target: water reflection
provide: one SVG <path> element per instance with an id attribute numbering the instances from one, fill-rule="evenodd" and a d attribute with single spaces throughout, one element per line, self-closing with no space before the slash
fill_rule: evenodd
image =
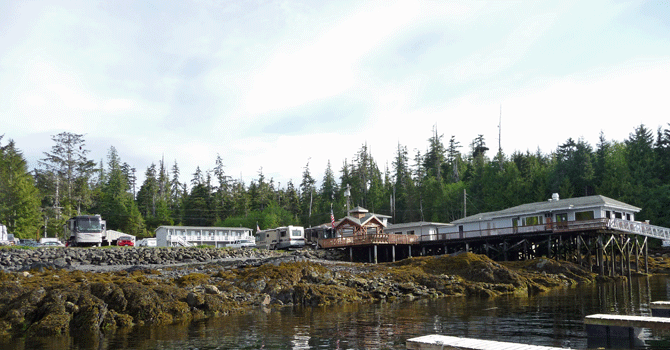
<path id="1" fill-rule="evenodd" d="M 490 300 L 457 298 L 396 303 L 383 303 L 371 305 L 341 305 L 330 307 L 289 308 L 268 312 L 260 311 L 191 323 L 161 327 L 138 327 L 129 332 L 106 337 L 79 335 L 75 337 L 53 337 L 46 339 L 16 339 L 0 343 L 2 349 L 124 349 L 348 349 L 404 349 L 406 340 L 415 336 L 438 334 L 578 349 L 586 349 L 588 345 L 583 320 L 585 315 L 599 313 L 611 313 L 633 315 L 650 315 L 650 302 L 660 300 L 670 300 L 669 279 L 664 276 L 648 278 L 635 278 L 629 282 L 598 284 L 560 289 L 535 297 L 503 297 Z M 670 349 L 670 333 L 644 330 L 636 349 Z"/>

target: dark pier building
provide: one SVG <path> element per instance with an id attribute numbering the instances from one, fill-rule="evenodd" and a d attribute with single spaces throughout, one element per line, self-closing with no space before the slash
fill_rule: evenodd
<path id="1" fill-rule="evenodd" d="M 670 241 L 670 229 L 635 220 L 635 214 L 639 212 L 640 208 L 603 196 L 592 196 L 562 199 L 555 193 L 549 201 L 525 204 L 495 212 L 481 213 L 463 218 L 447 224 L 425 222 L 391 225 L 387 223 L 388 216 L 376 215 L 360 207 L 354 208 L 347 217 L 341 219 L 325 238 L 318 239 L 318 247 L 326 249 L 348 249 L 351 260 L 372 262 L 389 261 L 419 255 L 447 254 L 464 251 L 484 254 L 495 260 L 518 260 L 542 257 L 572 261 L 583 265 L 600 274 L 629 274 L 633 268 L 639 272 L 642 267 L 647 271 L 649 237 Z"/>

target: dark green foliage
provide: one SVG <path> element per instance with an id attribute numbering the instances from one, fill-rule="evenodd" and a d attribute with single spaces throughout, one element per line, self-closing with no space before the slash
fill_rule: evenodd
<path id="1" fill-rule="evenodd" d="M 17 149 L 13 140 L 9 140 L 8 144 L 4 146 L 0 145 L 0 224 L 6 225 L 9 233 L 13 233 L 18 237 L 23 238 L 34 238 L 43 222 L 40 213 L 40 203 L 37 190 L 32 177 L 28 172 L 26 162 L 21 152 Z"/>
<path id="2" fill-rule="evenodd" d="M 102 185 L 101 192 L 101 198 L 98 203 L 97 212 L 101 214 L 107 221 L 107 228 L 131 234 L 141 236 L 145 236 L 144 220 L 139 211 L 136 203 L 131 192 L 131 187 L 126 174 L 124 172 L 116 149 L 112 146 L 109 151 L 108 158 L 108 166 L 109 170 Z"/>
<path id="3" fill-rule="evenodd" d="M 180 170 L 175 161 L 169 172 L 163 160 L 146 168 L 143 183 L 135 190 L 135 169 L 122 162 L 114 147 L 110 148 L 106 169 L 102 165 L 93 171 L 94 164 L 85 158 L 82 135 L 63 133 L 53 137 L 56 145 L 43 162 L 47 169 L 35 170 L 34 175 L 27 172 L 25 160 L 12 141 L 0 149 L 0 222 L 8 226 L 10 232 L 23 237 L 34 236 L 44 223 L 43 215 L 48 216 L 47 229 L 50 235 L 62 231 L 62 224 L 68 213 L 100 213 L 107 221 L 108 227 L 141 236 L 153 232 L 159 225 L 238 226 L 267 228 L 292 224 L 310 226 L 329 223 L 331 209 L 337 221 L 346 215 L 347 207 L 361 206 L 372 212 L 390 216 L 393 223 L 420 221 L 450 222 L 463 216 L 502 209 L 525 203 L 545 201 L 556 191 L 564 198 L 599 194 L 643 208 L 635 218 L 668 227 L 670 223 L 666 208 L 670 206 L 670 129 L 659 128 L 655 134 L 641 124 L 623 141 L 608 141 L 602 133 L 595 149 L 583 139 L 568 139 L 549 154 L 534 152 L 505 154 L 500 149 L 491 160 L 483 135 L 471 141 L 468 155 L 460 152 L 461 145 L 452 135 L 445 148 L 442 135 L 434 128 L 425 150 L 413 150 L 411 156 L 406 146 L 398 144 L 393 160 L 381 172 L 366 143 L 348 160 L 344 160 L 338 174 L 334 172 L 329 161 L 321 179 L 315 179 L 307 161 L 298 187 L 291 180 L 283 185 L 265 177 L 261 167 L 256 178 L 247 185 L 226 175 L 223 157 L 217 156 L 214 170 L 196 170 L 189 184 L 180 183 Z M 60 196 L 54 196 L 58 185 Z M 348 188 L 351 196 L 344 196 Z"/>
<path id="4" fill-rule="evenodd" d="M 61 213 L 65 216 L 70 216 L 82 211 L 87 211 L 93 203 L 92 181 L 96 166 L 95 162 L 87 158 L 88 151 L 82 134 L 76 134 L 68 132 L 63 132 L 50 137 L 55 144 L 49 152 L 44 152 L 45 158 L 39 162 L 43 168 L 35 171 L 42 176 L 40 190 L 44 199 L 49 198 L 53 207 L 62 207 Z"/>
<path id="5" fill-rule="evenodd" d="M 285 209 L 277 206 L 276 204 L 272 203 L 261 211 L 254 210 L 243 216 L 228 217 L 224 220 L 218 221 L 213 225 L 220 227 L 244 227 L 254 229 L 258 226 L 263 229 L 273 228 L 283 226 L 300 224 L 293 214 Z"/>

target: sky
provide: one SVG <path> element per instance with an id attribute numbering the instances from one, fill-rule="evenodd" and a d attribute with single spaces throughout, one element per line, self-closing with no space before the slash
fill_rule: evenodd
<path id="1" fill-rule="evenodd" d="M 410 157 L 425 150 L 435 129 L 446 145 L 453 134 L 466 155 L 473 139 L 482 134 L 492 158 L 500 145 L 505 154 L 528 151 L 549 154 L 569 138 L 585 140 L 595 147 L 602 132 L 607 140 L 624 141 L 641 123 L 653 131 L 670 126 L 670 4 L 665 1 L 268 1 L 0 1 L 0 126 L 1 144 L 13 139 L 33 169 L 55 144 L 50 137 L 63 132 L 83 134 L 90 159 L 104 163 L 112 146 L 123 161 L 136 168 L 140 184 L 148 166 L 164 158 L 168 168 L 177 163 L 184 182 L 190 182 L 198 166 L 203 172 L 214 168 L 217 155 L 222 158 L 227 174 L 248 184 L 262 174 L 283 188 L 290 179 L 297 187 L 307 164 L 313 177 L 320 181 L 329 162 L 338 179 L 342 165 L 366 144 L 381 170 L 390 167 L 399 145 L 407 147 Z"/>

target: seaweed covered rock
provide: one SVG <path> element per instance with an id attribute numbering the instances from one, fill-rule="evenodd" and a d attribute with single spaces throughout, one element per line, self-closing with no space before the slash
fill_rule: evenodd
<path id="1" fill-rule="evenodd" d="M 374 264 L 315 261 L 308 260 L 309 253 L 291 253 L 264 260 L 250 259 L 242 262 L 212 261 L 208 263 L 160 268 L 136 266 L 114 272 L 90 272 L 43 267 L 21 272 L 0 272 L 0 333 L 17 336 L 63 334 L 77 332 L 90 334 L 110 332 L 135 325 L 151 324 L 156 325 L 187 321 L 245 311 L 253 307 L 271 308 L 286 305 L 303 305 L 310 306 L 425 298 L 477 296 L 486 297 L 524 293 L 538 293 L 552 287 L 593 281 L 593 275 L 576 265 L 544 259 L 512 263 L 498 263 L 484 256 L 468 253 L 451 256 L 417 257 L 393 263 Z M 177 259 L 199 259 L 205 256 L 191 250 L 175 250 Z M 145 259 L 163 259 L 161 252 L 144 251 Z M 92 253 L 86 257 L 94 261 L 102 255 Z M 213 251 L 207 253 L 211 259 L 221 255 Z"/>

